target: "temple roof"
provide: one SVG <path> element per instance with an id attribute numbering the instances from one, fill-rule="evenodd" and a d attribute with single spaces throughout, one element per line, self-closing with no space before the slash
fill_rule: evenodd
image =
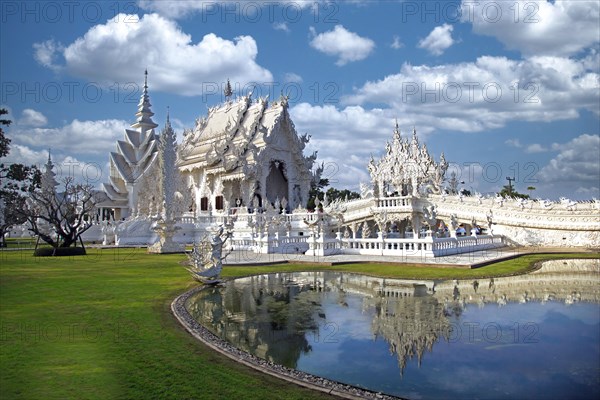
<path id="1" fill-rule="evenodd" d="M 145 71 L 145 80 L 136 115 L 136 121 L 131 125 L 131 129 L 125 129 L 124 140 L 116 141 L 116 151 L 110 153 L 109 158 L 111 170 L 109 181 L 103 184 L 104 191 L 109 199 L 104 205 L 122 206 L 127 204 L 129 197 L 127 185 L 137 182 L 148 170 L 156 160 L 158 151 L 158 138 L 153 129 L 158 126 L 152 119 L 153 114 L 151 107 L 148 91 L 147 78 L 147 71 Z"/>
<path id="2" fill-rule="evenodd" d="M 179 162 L 180 167 L 194 168 L 198 167 L 231 170 L 235 168 L 228 164 L 243 158 L 251 162 L 255 155 L 251 149 L 260 149 L 266 145 L 265 139 L 270 136 L 278 122 L 290 117 L 287 113 L 287 100 L 284 96 L 280 100 L 270 104 L 266 98 L 260 98 L 253 102 L 249 95 L 239 98 L 235 102 L 228 101 L 221 105 L 209 109 L 208 115 L 204 118 L 197 120 L 195 128 L 185 133 L 184 140 L 181 147 Z M 290 120 L 290 130 L 293 134 L 288 139 L 294 142 L 300 142 Z M 303 145 L 298 144 L 301 152 Z"/>

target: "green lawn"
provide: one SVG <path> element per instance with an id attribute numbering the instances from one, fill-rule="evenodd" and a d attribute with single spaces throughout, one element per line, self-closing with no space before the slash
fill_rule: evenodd
<path id="1" fill-rule="evenodd" d="M 30 251 L 0 251 L 0 399 L 75 398 L 79 399 L 136 398 L 222 398 L 300 399 L 323 398 L 322 394 L 297 387 L 239 365 L 216 353 L 194 340 L 179 326 L 170 312 L 170 303 L 179 294 L 196 285 L 178 262 L 186 258 L 181 255 L 147 255 L 144 250 L 124 249 L 92 250 L 85 257 L 33 258 Z M 289 265 L 254 267 L 226 267 L 223 274 L 228 277 L 277 271 L 324 270 L 339 270 L 383 276 L 426 279 L 441 278 L 468 278 L 519 273 L 527 270 L 535 262 L 543 259 L 573 257 L 599 257 L 593 254 L 561 255 L 540 255 L 523 257 L 474 270 L 429 268 L 401 265 L 355 264 L 331 267 L 303 265 Z"/>

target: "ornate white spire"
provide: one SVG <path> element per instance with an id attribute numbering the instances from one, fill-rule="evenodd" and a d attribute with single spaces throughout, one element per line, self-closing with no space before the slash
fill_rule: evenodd
<path id="1" fill-rule="evenodd" d="M 387 186 L 392 186 L 398 193 L 407 192 L 416 197 L 419 197 L 419 190 L 422 184 L 430 184 L 435 192 L 439 191 L 444 180 L 445 173 L 448 165 L 443 156 L 439 165 L 435 162 L 428 152 L 426 144 L 420 145 L 416 133 L 416 128 L 413 128 L 412 141 L 401 141 L 397 124 L 394 133 L 394 141 L 386 143 L 386 153 L 377 163 L 372 156 L 367 166 L 372 179 L 373 186 L 381 190 Z"/>
<path id="2" fill-rule="evenodd" d="M 394 140 L 400 141 L 401 139 L 401 134 L 398 123 L 397 118 L 395 120 L 394 138 Z"/>
<path id="3" fill-rule="evenodd" d="M 151 106 L 148 93 L 147 71 L 146 69 L 143 89 L 136 115 L 136 121 L 131 125 L 131 129 L 126 129 L 124 140 L 117 140 L 116 152 L 110 152 L 110 170 L 109 181 L 103 185 L 105 191 L 113 206 L 128 209 L 128 212 L 133 211 L 138 203 L 137 194 L 141 177 L 147 172 L 154 163 L 158 154 L 158 137 L 153 130 L 158 126 L 151 118 L 154 114 L 151 110 Z"/>
<path id="4" fill-rule="evenodd" d="M 224 94 L 226 101 L 229 101 L 231 98 L 233 94 L 233 92 L 229 79 L 227 79 L 227 81 L 226 85 L 224 89 Z"/>
<path id="5" fill-rule="evenodd" d="M 159 167 L 162 195 L 163 210 L 165 220 L 170 220 L 172 217 L 172 209 L 174 201 L 174 197 L 176 188 L 177 175 L 176 164 L 176 135 L 170 123 L 169 111 L 167 111 L 167 117 L 165 125 L 160 135 L 159 142 Z"/>
<path id="6" fill-rule="evenodd" d="M 58 184 L 55 178 L 56 174 L 53 170 L 54 166 L 52 162 L 50 148 L 48 151 L 48 159 L 45 165 L 45 169 L 41 177 L 40 187 L 43 192 L 47 192 L 51 193 L 55 191 Z"/>
<path id="7" fill-rule="evenodd" d="M 142 131 L 150 130 L 159 126 L 151 119 L 154 114 L 151 110 L 151 104 L 149 99 L 147 79 L 148 77 L 148 72 L 149 71 L 145 70 L 145 80 L 136 115 L 137 118 L 135 123 L 131 125 L 133 129 L 134 128 L 142 128 Z"/>

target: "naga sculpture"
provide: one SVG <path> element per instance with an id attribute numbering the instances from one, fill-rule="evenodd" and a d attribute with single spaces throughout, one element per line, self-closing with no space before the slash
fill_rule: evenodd
<path id="1" fill-rule="evenodd" d="M 220 282 L 220 274 L 222 270 L 222 262 L 230 253 L 230 251 L 223 255 L 223 248 L 227 240 L 231 235 L 230 231 L 225 232 L 223 226 L 219 226 L 210 238 L 207 234 L 199 243 L 195 243 L 192 251 L 188 256 L 189 263 L 186 268 L 195 280 L 202 283 L 214 285 Z"/>

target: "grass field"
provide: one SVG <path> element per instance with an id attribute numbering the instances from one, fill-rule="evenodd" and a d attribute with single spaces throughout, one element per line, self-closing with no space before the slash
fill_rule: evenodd
<path id="1" fill-rule="evenodd" d="M 193 339 L 178 325 L 170 312 L 170 303 L 178 295 L 196 285 L 179 262 L 184 259 L 184 255 L 150 255 L 139 249 L 90 249 L 87 256 L 56 258 L 33 258 L 30 251 L 0 251 L 0 399 L 28 399 L 197 398 L 221 398 L 300 399 L 323 398 L 324 395 L 263 375 L 215 353 Z M 225 267 L 223 275 L 229 277 L 278 271 L 323 270 L 347 271 L 382 276 L 425 279 L 450 278 L 469 278 L 512 274 L 527 271 L 535 262 L 543 259 L 597 257 L 599 254 L 551 255 L 535 254 L 473 270 L 428 268 L 403 265 L 354 264 L 330 267 L 288 264 L 276 266 L 246 267 Z"/>

